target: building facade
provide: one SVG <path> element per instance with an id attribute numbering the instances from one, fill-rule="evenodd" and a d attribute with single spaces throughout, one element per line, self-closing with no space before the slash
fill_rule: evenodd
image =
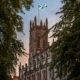
<path id="1" fill-rule="evenodd" d="M 29 60 L 28 65 L 25 65 L 25 68 L 23 65 L 22 68 L 20 64 L 19 69 L 19 79 L 22 80 L 54 80 L 53 77 L 52 71 L 50 71 L 49 66 L 50 66 L 51 58 L 51 54 L 49 50 L 50 50 L 49 47 L 48 38 L 48 34 L 45 33 L 48 32 L 48 20 L 46 19 L 47 20 L 43 23 L 41 20 L 40 24 L 37 24 L 37 20 L 35 16 L 34 21 L 30 21 L 30 38 L 29 42 L 30 40 L 29 47 Z"/>

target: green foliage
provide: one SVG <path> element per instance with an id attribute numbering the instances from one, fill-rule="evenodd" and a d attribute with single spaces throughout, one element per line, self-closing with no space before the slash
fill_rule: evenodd
<path id="1" fill-rule="evenodd" d="M 58 39 L 54 42 L 53 41 L 51 51 L 52 53 L 52 61 L 53 59 L 52 66 L 50 67 L 55 68 L 57 69 L 57 73 L 58 75 L 61 79 L 67 77 L 68 80 L 71 79 L 76 80 L 77 77 L 80 76 L 80 6 L 79 8 L 80 4 L 80 3 L 79 3 L 75 0 L 62 0 L 63 4 L 64 4 L 62 8 L 61 7 L 61 12 L 58 13 L 62 13 L 62 17 L 61 15 L 62 20 L 58 23 L 56 25 L 53 31 L 54 31 L 53 36 L 54 37 Z M 78 80 L 80 79 L 79 77 Z"/>
<path id="2" fill-rule="evenodd" d="M 16 65 L 18 60 L 17 57 L 18 56 L 20 56 L 23 52 L 24 54 L 24 46 L 22 42 L 23 41 L 17 40 L 17 31 L 23 31 L 23 26 L 22 17 L 18 14 L 20 13 L 24 13 L 23 10 L 24 7 L 26 10 L 29 10 L 31 5 L 32 5 L 32 2 L 34 1 L 30 0 L 0 0 L 0 80 L 8 80 L 8 78 L 10 74 L 14 69 L 14 65 Z"/>

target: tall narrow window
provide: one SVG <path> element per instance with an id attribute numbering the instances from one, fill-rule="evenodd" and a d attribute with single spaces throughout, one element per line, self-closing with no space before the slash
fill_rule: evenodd
<path id="1" fill-rule="evenodd" d="M 43 41 L 43 48 L 45 49 L 46 46 L 45 41 L 44 39 Z"/>
<path id="2" fill-rule="evenodd" d="M 40 37 L 38 35 L 37 42 L 37 47 L 40 48 Z"/>

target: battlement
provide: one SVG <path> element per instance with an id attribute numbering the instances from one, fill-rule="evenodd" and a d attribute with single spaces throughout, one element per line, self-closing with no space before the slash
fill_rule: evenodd
<path id="1" fill-rule="evenodd" d="M 48 29 L 48 20 L 47 17 L 44 23 L 43 24 L 42 20 L 40 20 L 40 24 L 39 25 L 36 17 L 35 15 L 33 22 L 31 19 L 30 22 L 30 30 L 34 30 L 34 28 L 39 29 Z"/>

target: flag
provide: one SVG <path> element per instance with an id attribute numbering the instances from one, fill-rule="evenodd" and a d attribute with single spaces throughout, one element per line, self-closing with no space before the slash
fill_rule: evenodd
<path id="1" fill-rule="evenodd" d="M 47 5 L 45 4 L 43 5 L 38 5 L 39 10 L 40 9 L 43 9 L 47 7 Z"/>

